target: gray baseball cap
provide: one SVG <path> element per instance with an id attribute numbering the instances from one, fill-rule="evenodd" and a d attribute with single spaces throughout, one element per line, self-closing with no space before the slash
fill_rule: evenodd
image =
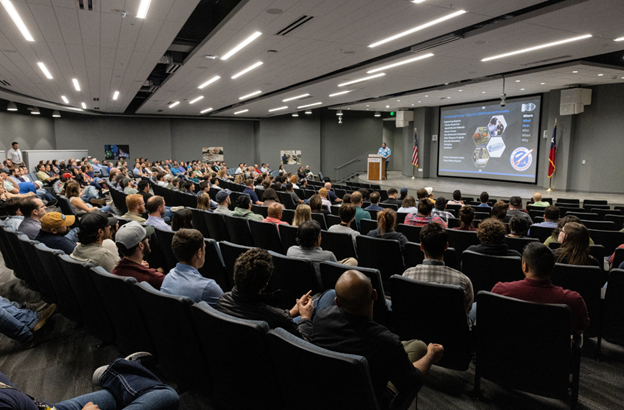
<path id="1" fill-rule="evenodd" d="M 128 249 L 132 248 L 136 246 L 147 237 L 154 233 L 154 227 L 147 225 L 149 226 L 143 227 L 140 223 L 136 221 L 132 221 L 121 226 L 115 235 L 115 242 L 124 245 L 124 247 Z"/>
<path id="2" fill-rule="evenodd" d="M 229 196 L 231 193 L 231 191 L 227 189 L 222 189 L 216 194 L 215 199 L 217 203 L 221 203 L 225 201 Z"/>

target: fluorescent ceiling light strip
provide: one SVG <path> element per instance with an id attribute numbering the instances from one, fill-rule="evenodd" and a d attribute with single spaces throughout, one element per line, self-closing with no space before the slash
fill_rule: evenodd
<path id="1" fill-rule="evenodd" d="M 136 17 L 141 19 L 145 19 L 147 15 L 150 6 L 151 0 L 141 0 L 137 13 Z"/>
<path id="2" fill-rule="evenodd" d="M 37 64 L 41 70 L 48 79 L 53 79 L 52 75 L 51 74 L 43 62 L 38 62 Z"/>
<path id="3" fill-rule="evenodd" d="M 245 69 L 231 77 L 231 79 L 235 79 L 252 70 L 255 68 L 256 68 L 263 64 L 263 62 L 258 62 L 253 65 Z"/>
<path id="4" fill-rule="evenodd" d="M 168 106 L 170 108 L 172 108 L 178 105 L 179 103 L 180 105 L 180 101 L 177 101 L 173 103 Z"/>
<path id="5" fill-rule="evenodd" d="M 270 112 L 272 112 L 281 110 L 288 109 L 288 106 L 284 106 L 280 107 L 268 110 Z"/>
<path id="6" fill-rule="evenodd" d="M 221 56 L 221 60 L 226 60 L 237 52 L 257 38 L 263 34 L 260 32 L 255 32 L 250 36 L 227 53 L 222 57 Z"/>
<path id="7" fill-rule="evenodd" d="M 434 56 L 433 52 L 428 54 L 424 55 L 395 63 L 391 64 L 375 69 L 368 71 L 367 70 L 367 74 L 376 73 L 374 72 L 382 71 L 386 69 L 406 64 L 423 59 Z"/>
<path id="8" fill-rule="evenodd" d="M 112 99 L 115 100 L 117 100 L 119 95 L 119 91 L 115 91 L 115 92 Z"/>
<path id="9" fill-rule="evenodd" d="M 460 10 L 441 18 L 432 21 L 416 27 L 412 29 L 400 33 L 385 39 L 372 44 L 367 47 L 372 48 L 385 43 L 402 37 L 424 29 L 440 23 L 460 15 L 461 15 L 467 12 L 464 10 Z"/>
<path id="10" fill-rule="evenodd" d="M 321 102 L 315 102 L 317 103 L 309 104 L 297 107 L 299 109 L 301 109 L 313 106 L 320 105 L 323 103 Z"/>
<path id="11" fill-rule="evenodd" d="M 348 91 L 337 92 L 339 93 L 330 94 L 329 97 L 333 97 L 346 94 L 347 93 L 354 91 L 352 90 L 346 90 Z"/>
<path id="12" fill-rule="evenodd" d="M 65 107 L 68 109 L 76 111 L 83 111 L 82 109 L 74 107 Z"/>
<path id="13" fill-rule="evenodd" d="M 219 77 L 221 76 L 215 76 L 206 82 L 197 87 L 199 88 L 197 89 L 202 89 L 214 82 L 221 78 Z"/>
<path id="14" fill-rule="evenodd" d="M 294 100 L 303 98 L 308 96 L 311 94 L 303 94 L 298 96 L 292 97 L 283 100 L 281 101 L 286 102 Z"/>
<path id="15" fill-rule="evenodd" d="M 621 38 L 616 38 L 614 41 L 620 42 L 618 41 L 624 41 L 624 37 L 619 37 Z"/>
<path id="16" fill-rule="evenodd" d="M 72 79 L 72 81 L 76 90 L 76 91 L 80 91 L 81 90 L 80 87 L 79 83 L 77 79 Z"/>
<path id="17" fill-rule="evenodd" d="M 381 73 L 370 76 L 351 81 L 337 85 L 340 87 L 357 83 L 369 80 L 370 79 L 376 78 L 378 77 L 385 76 L 385 73 Z"/>
<path id="18" fill-rule="evenodd" d="M 514 55 L 518 54 L 537 50 L 545 48 L 563 44 L 588 38 L 592 37 L 592 35 L 588 34 L 582 36 L 571 38 L 564 40 L 559 41 L 545 44 L 537 46 L 515 51 L 495 56 L 482 59 L 483 62 Z"/>
<path id="19" fill-rule="evenodd" d="M 254 92 L 244 96 L 240 97 L 239 100 L 243 100 L 251 97 L 262 93 L 262 91 L 256 91 Z"/>
<path id="20" fill-rule="evenodd" d="M 234 112 L 235 115 L 240 114 L 246 112 L 250 111 L 248 110 L 250 109 L 244 109 L 246 110 L 237 111 L 239 112 Z"/>
<path id="21" fill-rule="evenodd" d="M 208 112 L 214 109 L 212 108 L 208 108 L 199 112 L 202 114 Z"/>
<path id="22" fill-rule="evenodd" d="M 204 98 L 204 96 L 200 96 L 190 101 L 189 104 L 192 104 L 198 101 L 199 101 Z"/>
<path id="23" fill-rule="evenodd" d="M 86 103 L 82 102 L 81 105 L 83 109 L 86 109 L 87 107 Z"/>
<path id="24" fill-rule="evenodd" d="M 34 42 L 34 39 L 25 25 L 19 14 L 10 0 L 0 0 L 0 1 L 15 24 L 26 40 L 30 42 Z"/>
<path id="25" fill-rule="evenodd" d="M 64 96 L 61 96 L 61 97 L 65 104 L 69 104 L 69 100 L 65 97 L 67 96 L 62 95 Z"/>

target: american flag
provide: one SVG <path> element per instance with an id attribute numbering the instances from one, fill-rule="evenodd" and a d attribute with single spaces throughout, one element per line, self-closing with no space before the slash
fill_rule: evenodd
<path id="1" fill-rule="evenodd" d="M 418 167 L 419 163 L 418 152 L 418 147 L 417 132 L 415 128 L 414 133 L 415 131 L 414 140 L 413 153 L 412 160 L 412 164 L 417 167 Z"/>

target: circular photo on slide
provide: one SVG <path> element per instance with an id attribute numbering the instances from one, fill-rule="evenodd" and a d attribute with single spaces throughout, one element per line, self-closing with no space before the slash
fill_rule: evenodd
<path id="1" fill-rule="evenodd" d="M 490 157 L 495 158 L 500 158 L 505 150 L 506 147 L 502 137 L 494 137 L 492 138 L 491 138 L 487 146 L 488 154 L 489 152 Z"/>
<path id="2" fill-rule="evenodd" d="M 486 148 L 482 147 L 477 147 L 474 152 L 473 155 L 473 161 L 476 167 L 478 168 L 482 168 L 486 166 L 488 161 L 490 157 Z"/>
<path id="3" fill-rule="evenodd" d="M 533 149 L 529 150 L 528 148 L 522 147 L 517 148 L 511 153 L 510 160 L 512 166 L 515 170 L 520 172 L 525 171 L 531 166 L 533 158 L 532 157 L 532 153 Z"/>

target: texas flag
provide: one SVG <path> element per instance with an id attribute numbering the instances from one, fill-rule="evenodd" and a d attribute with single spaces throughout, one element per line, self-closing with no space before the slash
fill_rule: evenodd
<path id="1" fill-rule="evenodd" d="M 557 125 L 555 119 L 555 122 L 551 141 L 551 145 L 549 153 L 549 160 L 548 177 L 551 178 L 555 171 L 556 167 L 555 168 L 556 146 L 556 129 Z"/>

